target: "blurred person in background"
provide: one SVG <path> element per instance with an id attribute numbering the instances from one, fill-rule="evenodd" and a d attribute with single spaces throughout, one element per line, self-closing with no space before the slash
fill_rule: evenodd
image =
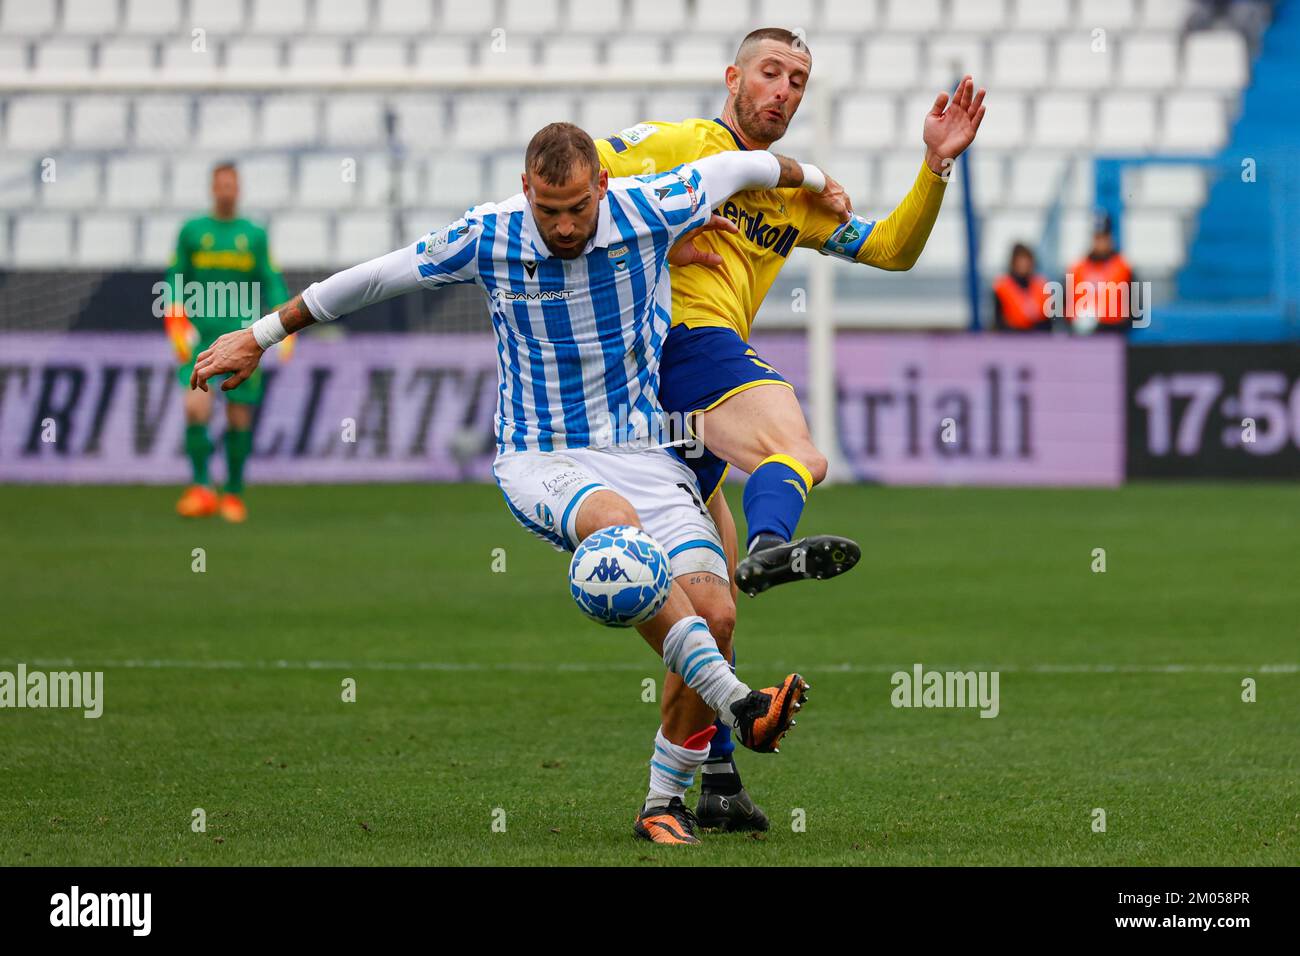
<path id="1" fill-rule="evenodd" d="M 183 517 L 207 517 L 218 513 L 229 522 L 243 522 L 248 515 L 243 499 L 245 465 L 251 451 L 254 410 L 264 394 L 261 370 L 225 394 L 227 427 L 223 439 L 226 461 L 226 480 L 220 496 L 213 487 L 208 466 L 213 447 L 208 430 L 212 412 L 213 393 L 188 388 L 195 358 L 225 333 L 239 330 L 266 311 L 265 305 L 282 303 L 288 298 L 286 286 L 269 253 L 265 229 L 235 214 L 239 195 L 239 175 L 233 162 L 220 162 L 212 169 L 212 213 L 187 221 L 181 228 L 174 256 L 164 280 L 165 296 L 164 325 L 179 362 L 177 378 L 181 385 L 186 426 L 184 446 L 192 468 L 192 482 L 175 505 Z M 288 358 L 292 339 L 282 343 L 281 359 Z"/>
<path id="2" fill-rule="evenodd" d="M 1030 247 L 1023 243 L 1016 243 L 1012 248 L 1008 272 L 997 279 L 993 286 L 993 311 L 996 329 L 1000 331 L 1027 332 L 1049 332 L 1053 323 L 1047 312 L 1048 296 L 1047 281 L 1037 270 L 1036 258 Z"/>
<path id="3" fill-rule="evenodd" d="M 1132 318 L 1130 293 L 1134 279 L 1133 269 L 1115 246 L 1111 215 L 1099 210 L 1094 219 L 1092 243 L 1088 254 L 1070 268 L 1065 287 L 1074 298 L 1074 308 L 1067 313 L 1073 331 L 1079 334 L 1102 332 L 1126 334 L 1132 325 Z"/>

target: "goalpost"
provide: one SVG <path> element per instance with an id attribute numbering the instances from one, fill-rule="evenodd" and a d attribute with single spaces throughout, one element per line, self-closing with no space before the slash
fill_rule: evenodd
<path id="1" fill-rule="evenodd" d="M 663 90 L 692 91 L 716 99 L 718 112 L 722 106 L 721 70 L 681 69 L 653 76 L 622 68 L 567 72 L 535 71 L 525 78 L 489 70 L 464 71 L 458 74 L 436 74 L 407 70 L 379 71 L 250 71 L 195 74 L 142 71 L 99 75 L 92 73 L 48 73 L 0 76 L 0 95 L 45 94 L 89 96 L 135 94 L 203 95 L 221 93 L 276 94 L 285 92 L 402 94 L 490 92 L 519 95 L 551 90 L 636 92 L 650 99 Z M 827 256 L 809 255 L 807 309 L 803 324 L 792 316 L 790 328 L 802 327 L 807 339 L 808 381 L 805 409 L 814 441 L 828 458 L 828 483 L 851 478 L 843 463 L 837 427 L 834 341 L 836 325 L 833 264 Z M 838 87 L 828 80 L 810 84 L 795 122 L 812 129 L 811 150 L 789 148 L 791 155 L 827 166 L 831 150 L 831 110 Z M 644 115 L 630 115 L 618 130 L 646 120 L 676 120 L 688 117 L 658 116 L 651 110 Z M 587 130 L 596 138 L 616 133 L 617 129 Z M 338 153 L 341 148 L 320 143 L 320 149 Z M 396 153 L 392 138 L 383 148 Z M 506 150 L 488 147 L 482 155 Z M 258 150 L 262 153 L 289 150 Z"/>

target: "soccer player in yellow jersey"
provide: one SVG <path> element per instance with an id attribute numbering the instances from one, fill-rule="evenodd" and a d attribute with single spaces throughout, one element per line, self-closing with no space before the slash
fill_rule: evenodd
<path id="1" fill-rule="evenodd" d="M 794 541 L 794 532 L 810 489 L 825 477 L 826 458 L 815 446 L 793 388 L 747 344 L 751 326 L 762 300 L 795 246 L 888 270 L 907 270 L 917 261 L 937 217 L 952 162 L 971 144 L 984 115 L 983 96 L 967 75 L 952 96 L 940 92 L 923 123 L 924 159 L 911 189 L 889 216 L 877 222 L 853 214 L 850 200 L 832 179 L 820 194 L 804 189 L 776 189 L 738 194 L 717 210 L 738 229 L 699 234 L 690 249 L 674 249 L 672 278 L 672 327 L 662 357 L 660 395 L 663 408 L 683 421 L 705 447 L 703 455 L 686 455 L 734 562 L 738 546 L 734 520 L 719 490 L 728 464 L 750 473 L 742 499 L 747 522 L 747 553 L 734 570 L 736 585 L 752 596 L 776 584 L 803 578 L 829 578 L 852 568 L 861 553 L 856 543 L 828 534 Z M 728 94 L 720 118 L 644 122 L 596 143 L 602 164 L 615 176 L 653 174 L 725 150 L 767 149 L 783 136 L 802 99 L 812 68 L 811 50 L 793 33 L 776 27 L 750 32 L 724 74 Z M 705 828 L 767 829 L 767 820 L 740 785 L 727 729 L 720 723 L 711 743 L 697 815 Z M 665 725 L 699 726 L 702 704 L 674 675 L 667 675 L 662 704 Z M 708 622 L 725 654 L 731 642 L 731 621 Z"/>

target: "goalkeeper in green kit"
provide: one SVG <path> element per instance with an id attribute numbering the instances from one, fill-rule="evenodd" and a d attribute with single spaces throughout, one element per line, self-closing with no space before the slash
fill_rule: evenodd
<path id="1" fill-rule="evenodd" d="M 225 392 L 227 424 L 223 440 L 226 462 L 226 483 L 219 497 L 209 476 L 209 457 L 214 449 L 207 429 L 212 413 L 212 393 L 188 388 L 195 357 L 225 333 L 239 330 L 288 297 L 283 278 L 270 259 L 265 229 L 235 214 L 240 185 L 234 163 L 222 162 L 212 172 L 213 213 L 189 220 L 182 227 L 168 275 L 154 290 L 159 294 L 165 327 L 180 362 L 176 377 L 182 386 L 186 427 L 184 447 L 193 470 L 193 480 L 176 505 L 177 512 L 184 517 L 206 517 L 218 513 L 229 522 L 243 522 L 248 514 L 243 499 L 244 467 L 251 450 L 254 407 L 263 397 L 261 369 L 244 382 Z M 281 344 L 280 359 L 285 360 L 292 348 L 292 338 Z"/>

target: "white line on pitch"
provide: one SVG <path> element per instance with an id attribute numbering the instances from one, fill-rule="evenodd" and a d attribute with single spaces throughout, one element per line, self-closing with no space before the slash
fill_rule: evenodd
<path id="1" fill-rule="evenodd" d="M 495 663 L 426 661 L 216 660 L 150 659 L 83 660 L 67 658 L 21 660 L 29 667 L 52 668 L 236 670 L 432 671 L 436 672 L 644 672 L 650 662 L 503 662 Z M 926 667 L 932 670 L 995 671 L 1002 673 L 1067 674 L 1157 674 L 1202 673 L 1206 674 L 1299 673 L 1300 663 L 1285 663 L 1246 665 L 1212 664 L 1064 664 L 994 665 L 971 663 L 944 666 L 927 662 Z M 800 673 L 838 673 L 891 674 L 899 670 L 910 671 L 914 664 L 862 664 L 843 663 L 799 666 Z M 746 670 L 761 668 L 783 669 L 788 663 L 745 660 Z M 5 666 L 21 663 L 17 658 L 0 659 Z"/>

